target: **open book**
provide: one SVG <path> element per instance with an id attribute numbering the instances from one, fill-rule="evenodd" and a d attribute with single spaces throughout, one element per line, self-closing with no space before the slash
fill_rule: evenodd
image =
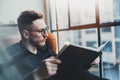
<path id="1" fill-rule="evenodd" d="M 106 42 L 99 47 L 98 48 L 98 49 L 93 48 L 89 47 L 85 47 L 72 44 L 68 43 L 64 45 L 64 46 L 59 53 L 57 57 L 62 61 L 62 64 L 59 65 L 60 69 L 61 67 L 67 69 L 78 68 L 86 70 L 90 68 L 91 65 L 90 65 L 101 53 L 100 52 L 105 46 L 108 42 L 107 40 Z"/>

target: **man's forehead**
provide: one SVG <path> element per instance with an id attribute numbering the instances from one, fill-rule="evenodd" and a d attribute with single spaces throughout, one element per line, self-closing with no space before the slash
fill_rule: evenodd
<path id="1" fill-rule="evenodd" d="M 33 22 L 33 26 L 36 27 L 42 28 L 46 27 L 46 25 L 44 19 L 38 19 L 34 21 Z"/>

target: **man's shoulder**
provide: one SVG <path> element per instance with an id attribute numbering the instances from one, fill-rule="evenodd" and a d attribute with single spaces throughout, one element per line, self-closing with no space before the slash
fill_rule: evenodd
<path id="1" fill-rule="evenodd" d="M 8 51 L 12 52 L 17 51 L 22 48 L 19 47 L 21 47 L 20 44 L 21 43 L 16 43 L 14 44 L 13 44 L 7 47 L 5 50 Z"/>
<path id="2" fill-rule="evenodd" d="M 16 43 L 11 45 L 6 48 L 6 49 L 15 48 L 16 46 L 16 48 L 20 46 L 20 43 L 18 42 Z"/>
<path id="3" fill-rule="evenodd" d="M 22 49 L 21 43 L 19 42 L 14 44 L 13 44 L 7 47 L 4 51 L 4 53 L 5 53 L 11 56 L 19 55 L 21 53 Z"/>

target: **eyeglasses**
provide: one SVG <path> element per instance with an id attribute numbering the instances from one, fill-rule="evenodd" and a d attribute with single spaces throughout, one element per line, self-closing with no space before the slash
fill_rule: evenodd
<path id="1" fill-rule="evenodd" d="M 32 30 L 28 29 L 27 31 L 32 31 L 41 33 L 41 35 L 43 35 L 47 32 L 48 32 L 49 27 L 48 26 L 44 29 L 36 30 Z"/>

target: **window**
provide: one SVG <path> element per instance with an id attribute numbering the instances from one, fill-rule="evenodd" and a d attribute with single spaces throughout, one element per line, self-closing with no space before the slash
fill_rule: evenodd
<path id="1" fill-rule="evenodd" d="M 120 64 L 119 58 L 120 34 L 119 36 L 120 28 L 119 30 L 120 26 L 120 0 L 91 0 L 93 1 L 85 0 L 67 0 L 63 2 L 59 0 L 50 0 L 51 2 L 51 8 L 50 13 L 52 17 L 51 18 L 51 25 L 55 25 L 53 26 L 52 27 L 52 32 L 54 33 L 58 33 L 59 35 L 59 41 L 60 45 L 57 46 L 62 46 L 61 42 L 62 43 L 64 43 L 64 41 L 68 40 L 69 42 L 85 46 L 95 47 L 99 47 L 98 46 L 106 41 L 110 41 L 109 42 L 104 49 L 103 47 L 102 54 L 102 60 L 103 66 L 102 64 L 103 69 L 102 76 L 111 80 L 120 80 L 120 72 L 119 68 Z M 93 67 L 94 68 L 90 71 L 98 75 L 101 74 L 99 72 L 100 68 L 98 64 L 97 66 Z M 52 6 L 53 2 L 56 7 L 54 5 L 54 7 Z M 54 9 L 55 7 L 56 9 L 56 10 Z M 57 28 L 58 26 L 58 30 Z M 98 74 L 97 73 L 98 71 Z"/>
<path id="2" fill-rule="evenodd" d="M 69 4 L 70 16 L 70 22 L 71 26 L 83 25 L 88 24 L 95 23 L 95 0 L 90 1 L 88 0 L 69 0 Z"/>

